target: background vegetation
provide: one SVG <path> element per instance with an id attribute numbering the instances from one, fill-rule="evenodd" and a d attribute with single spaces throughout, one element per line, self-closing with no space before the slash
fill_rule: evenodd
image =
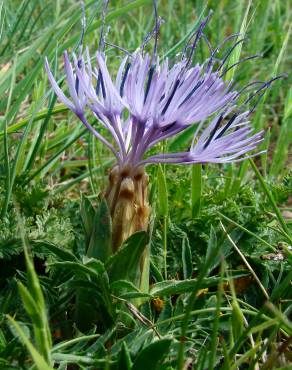
<path id="1" fill-rule="evenodd" d="M 109 152 L 87 132 L 73 114 L 57 101 L 49 86 L 44 68 L 44 56 L 48 59 L 62 81 L 62 53 L 65 49 L 76 50 L 81 36 L 81 7 L 77 0 L 1 0 L 0 5 L 0 288 L 0 368 L 5 369 L 128 369 L 288 369 L 291 362 L 291 262 L 292 179 L 289 164 L 289 145 L 291 141 L 292 100 L 291 77 L 275 82 L 262 98 L 251 120 L 256 130 L 264 129 L 266 133 L 262 147 L 268 153 L 237 165 L 177 167 L 149 167 L 152 212 L 151 253 L 151 290 L 138 312 L 132 304 L 125 306 L 124 302 L 141 296 L 122 274 L 115 283 L 108 284 L 107 271 L 97 260 L 87 260 L 84 256 L 87 243 L 86 220 L 91 204 L 96 207 L 107 183 L 107 172 L 113 163 Z M 292 5 L 289 0 L 208 0 L 160 0 L 158 4 L 159 14 L 165 21 L 159 36 L 159 54 L 175 60 L 200 18 L 212 9 L 214 13 L 205 33 L 214 47 L 232 33 L 240 32 L 247 40 L 236 49 L 230 63 L 252 54 L 261 54 L 262 58 L 245 62 L 227 76 L 235 78 L 241 87 L 255 80 L 266 80 L 291 70 L 291 20 Z M 133 52 L 153 26 L 152 2 L 148 0 L 111 0 L 106 20 L 108 41 Z M 87 307 L 82 315 L 87 324 L 91 322 L 90 307 L 96 300 L 104 302 L 106 321 L 80 332 L 77 325 L 75 290 L 87 289 Z M 102 1 L 86 1 L 87 22 L 84 42 L 93 51 L 98 47 Z M 192 129 L 166 144 L 171 151 L 190 145 Z M 107 51 L 112 71 L 115 71 L 122 53 L 109 45 Z M 194 59 L 201 62 L 208 58 L 208 49 L 202 41 Z"/>

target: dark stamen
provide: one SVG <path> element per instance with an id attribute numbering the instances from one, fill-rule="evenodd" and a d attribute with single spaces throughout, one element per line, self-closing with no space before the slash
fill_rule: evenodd
<path id="1" fill-rule="evenodd" d="M 96 92 L 96 95 L 99 95 L 100 87 L 100 75 L 98 74 L 97 84 L 96 85 L 96 90 L 95 88 Z"/>
<path id="2" fill-rule="evenodd" d="M 261 91 L 266 88 L 269 88 L 272 82 L 276 81 L 277 80 L 282 78 L 286 78 L 288 76 L 284 75 L 279 75 L 264 83 L 259 89 L 255 91 L 255 93 L 250 96 L 250 97 L 243 103 L 246 104 Z"/>
<path id="3" fill-rule="evenodd" d="M 195 42 L 196 44 L 198 40 L 201 37 L 203 37 L 202 26 L 205 20 L 203 20 L 200 25 L 198 29 L 196 30 L 190 35 L 189 39 L 182 52 L 182 55 L 181 60 L 184 60 L 188 49 L 189 49 L 193 50 Z M 190 43 L 194 36 L 196 36 L 195 40 L 192 44 Z"/>
<path id="4" fill-rule="evenodd" d="M 125 53 L 126 55 L 131 56 L 132 54 L 130 52 L 123 48 L 119 46 L 106 41 L 104 41 L 105 45 L 107 45 L 114 48 L 119 50 Z"/>
<path id="5" fill-rule="evenodd" d="M 207 44 L 208 48 L 210 52 L 210 57 L 212 56 L 213 50 L 210 43 L 204 33 L 202 33 L 201 36 L 201 38 L 203 38 Z M 185 60 L 186 59 L 185 54 L 186 56 L 187 51 L 191 49 L 192 51 L 193 45 L 186 45 L 182 53 L 181 61 Z M 211 59 L 209 58 L 207 58 L 203 64 L 204 64 Z M 220 59 L 215 59 L 218 60 Z"/>
<path id="6" fill-rule="evenodd" d="M 156 66 L 152 65 L 149 71 L 148 79 L 145 93 L 144 100 L 144 105 L 145 103 L 150 89 L 151 83 L 155 69 L 155 67 Z"/>
<path id="7" fill-rule="evenodd" d="M 155 21 L 155 37 L 154 41 L 153 56 L 155 58 L 157 54 L 157 50 L 158 36 L 159 29 L 158 16 L 157 4 L 157 0 L 153 0 L 154 13 Z"/>
<path id="8" fill-rule="evenodd" d="M 244 39 L 241 39 L 236 42 L 235 43 L 229 50 L 226 55 L 223 59 L 221 64 L 219 66 L 217 70 L 217 71 L 221 71 L 220 70 L 226 62 L 227 61 L 229 57 L 238 45 L 246 40 L 246 38 L 242 38 Z"/>
<path id="9" fill-rule="evenodd" d="M 173 90 L 168 99 L 162 111 L 163 116 L 164 115 L 168 108 L 172 100 L 179 85 L 180 81 L 181 80 L 177 79 L 174 85 Z"/>
<path id="10" fill-rule="evenodd" d="M 206 70 L 207 73 L 211 67 L 212 63 L 214 59 L 215 54 L 230 40 L 233 38 L 237 37 L 241 34 L 238 33 L 236 34 L 234 34 L 227 37 L 214 49 L 210 57 Z"/>
<path id="11" fill-rule="evenodd" d="M 252 112 L 253 113 L 257 106 L 258 105 L 265 94 L 266 91 L 263 91 L 259 96 L 257 100 L 253 106 L 249 111 L 249 116 Z"/>
<path id="12" fill-rule="evenodd" d="M 197 83 L 191 91 L 179 106 L 179 108 L 191 97 L 194 93 L 204 82 L 204 80 L 200 80 L 202 81 L 198 81 Z"/>
<path id="13" fill-rule="evenodd" d="M 121 97 L 123 96 L 124 92 L 124 87 L 126 80 L 131 64 L 131 63 L 128 62 L 126 66 L 124 74 L 122 80 L 120 88 L 120 93 Z"/>
<path id="14" fill-rule="evenodd" d="M 158 34 L 161 24 L 164 22 L 162 18 L 158 17 L 157 22 L 152 30 L 147 34 L 142 43 L 140 48 L 142 53 L 143 53 L 145 46 L 148 44 L 152 37 L 158 38 Z"/>
<path id="15" fill-rule="evenodd" d="M 210 57 L 213 53 L 213 50 L 210 42 L 206 35 L 203 33 L 202 32 L 202 37 L 205 41 L 208 47 L 210 53 Z"/>
<path id="16" fill-rule="evenodd" d="M 251 56 L 240 59 L 239 61 L 233 64 L 229 67 L 225 68 L 222 73 L 219 77 L 221 78 L 230 70 L 240 64 L 246 61 L 247 61 L 257 58 L 262 57 L 262 55 L 257 54 L 252 56 Z"/>
<path id="17" fill-rule="evenodd" d="M 105 98 L 106 96 L 106 92 L 103 78 L 102 74 L 99 69 L 97 84 L 96 87 L 96 94 L 98 95 L 100 90 L 100 86 L 101 88 L 103 97 Z"/>
<path id="18" fill-rule="evenodd" d="M 218 120 L 209 137 L 207 141 L 204 145 L 203 149 L 206 149 L 212 140 L 217 130 L 218 129 L 223 118 L 223 114 L 221 114 Z"/>
<path id="19" fill-rule="evenodd" d="M 103 52 L 105 43 L 104 36 L 105 19 L 106 17 L 109 0 L 104 0 L 103 5 L 102 14 L 101 19 L 102 17 L 101 24 L 101 29 L 100 34 L 99 45 L 98 50 Z"/>
<path id="20" fill-rule="evenodd" d="M 79 86 L 79 79 L 77 75 L 76 74 L 75 89 L 78 96 Z M 77 67 L 80 68 L 81 68 L 82 64 L 82 62 L 80 58 L 77 63 Z"/>
<path id="21" fill-rule="evenodd" d="M 196 36 L 194 41 L 192 45 L 191 51 L 186 64 L 185 69 L 187 69 L 189 65 L 190 64 L 194 53 L 197 46 L 197 44 L 201 37 L 203 33 L 203 31 L 207 24 L 212 14 L 212 11 L 210 11 L 208 16 L 203 20 L 199 27 L 198 31 L 196 32 Z"/>
<path id="22" fill-rule="evenodd" d="M 76 75 L 75 88 L 77 94 L 78 96 L 79 84 L 79 79 Z"/>
<path id="23" fill-rule="evenodd" d="M 258 81 L 254 81 L 250 83 L 245 86 L 238 92 L 237 93 L 235 97 L 232 99 L 235 100 L 246 90 L 250 87 L 258 84 L 263 84 L 263 81 L 262 81 L 256 80 Z M 236 84 L 234 84 L 233 88 L 235 88 Z"/>
<path id="24" fill-rule="evenodd" d="M 168 125 L 161 130 L 162 133 L 166 133 L 165 132 L 170 130 L 176 123 L 176 121 Z"/>
<path id="25" fill-rule="evenodd" d="M 81 34 L 77 49 L 78 48 L 82 48 L 83 44 L 84 36 L 85 34 L 86 22 L 85 7 L 84 0 L 81 0 L 81 8 L 82 12 L 81 23 Z"/>
<path id="26" fill-rule="evenodd" d="M 227 124 L 226 124 L 222 130 L 215 138 L 215 140 L 216 140 L 223 136 L 223 135 L 232 124 L 238 115 L 236 112 L 231 118 Z"/>

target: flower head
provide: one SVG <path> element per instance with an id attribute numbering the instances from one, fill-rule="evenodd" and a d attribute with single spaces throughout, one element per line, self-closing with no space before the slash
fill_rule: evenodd
<path id="1" fill-rule="evenodd" d="M 54 78 L 46 60 L 46 67 L 50 82 L 60 101 L 76 114 L 86 127 L 114 153 L 120 166 L 128 165 L 134 168 L 152 163 L 174 163 L 179 164 L 202 163 L 220 163 L 238 161 L 248 157 L 244 155 L 255 149 L 262 140 L 262 132 L 254 133 L 249 124 L 249 115 L 253 110 L 239 104 L 239 99 L 245 88 L 238 92 L 234 88 L 233 83 L 224 80 L 228 68 L 222 69 L 235 46 L 215 69 L 214 56 L 218 48 L 212 51 L 210 57 L 204 64 L 192 66 L 193 55 L 208 19 L 206 17 L 195 34 L 195 41 L 189 46 L 190 52 L 187 57 L 186 48 L 181 60 L 171 66 L 168 58 L 162 61 L 155 55 L 145 54 L 142 48 L 122 60 L 115 79 L 111 75 L 107 67 L 105 53 L 98 51 L 95 58 L 96 66 L 92 66 L 91 58 L 87 48 L 84 56 L 77 57 L 73 53 L 73 60 L 70 64 L 68 53 L 64 53 L 65 72 L 70 98 L 66 97 Z M 174 136 L 187 129 L 191 125 L 198 125 L 189 151 L 177 153 L 167 153 L 147 156 L 148 150 L 161 141 Z M 99 124 L 105 128 L 113 138 L 114 145 L 87 121 L 87 111 L 91 112 Z M 252 96 L 252 98 L 269 86 L 272 80 L 261 85 Z M 256 86 L 256 82 L 247 86 Z M 227 37 L 226 42 L 233 37 Z M 245 103 L 250 102 L 250 97 Z"/>

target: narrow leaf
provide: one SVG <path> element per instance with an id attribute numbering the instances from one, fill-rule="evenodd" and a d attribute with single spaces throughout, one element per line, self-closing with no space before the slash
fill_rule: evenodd
<path id="1" fill-rule="evenodd" d="M 26 336 L 19 324 L 14 320 L 11 316 L 7 315 L 8 320 L 9 320 L 14 327 L 20 338 L 27 348 L 31 355 L 35 365 L 38 370 L 52 370 L 54 369 L 47 364 L 47 363 L 30 341 Z"/>

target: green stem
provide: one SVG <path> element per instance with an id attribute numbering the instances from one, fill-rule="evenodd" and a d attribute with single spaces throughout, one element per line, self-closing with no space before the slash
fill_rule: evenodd
<path id="1" fill-rule="evenodd" d="M 7 122 L 5 119 L 4 126 L 4 149 L 5 169 L 6 177 L 5 181 L 6 195 L 5 194 L 4 204 L 1 212 L 1 216 L 3 219 L 6 215 L 11 194 L 10 175 L 11 177 L 10 170 L 9 155 L 8 146 L 7 127 Z"/>
<path id="2" fill-rule="evenodd" d="M 168 223 L 168 219 L 166 215 L 163 218 L 163 247 L 164 265 L 164 271 L 165 279 L 167 279 L 167 235 Z"/>
<path id="3" fill-rule="evenodd" d="M 218 285 L 216 297 L 216 309 L 214 312 L 214 321 L 211 340 L 211 345 L 209 361 L 209 369 L 213 369 L 216 361 L 216 357 L 218 340 L 219 320 L 220 314 L 220 308 L 222 300 L 223 290 L 224 292 L 223 284 L 224 266 L 222 260 L 221 264 L 220 273 L 220 281 Z"/>

